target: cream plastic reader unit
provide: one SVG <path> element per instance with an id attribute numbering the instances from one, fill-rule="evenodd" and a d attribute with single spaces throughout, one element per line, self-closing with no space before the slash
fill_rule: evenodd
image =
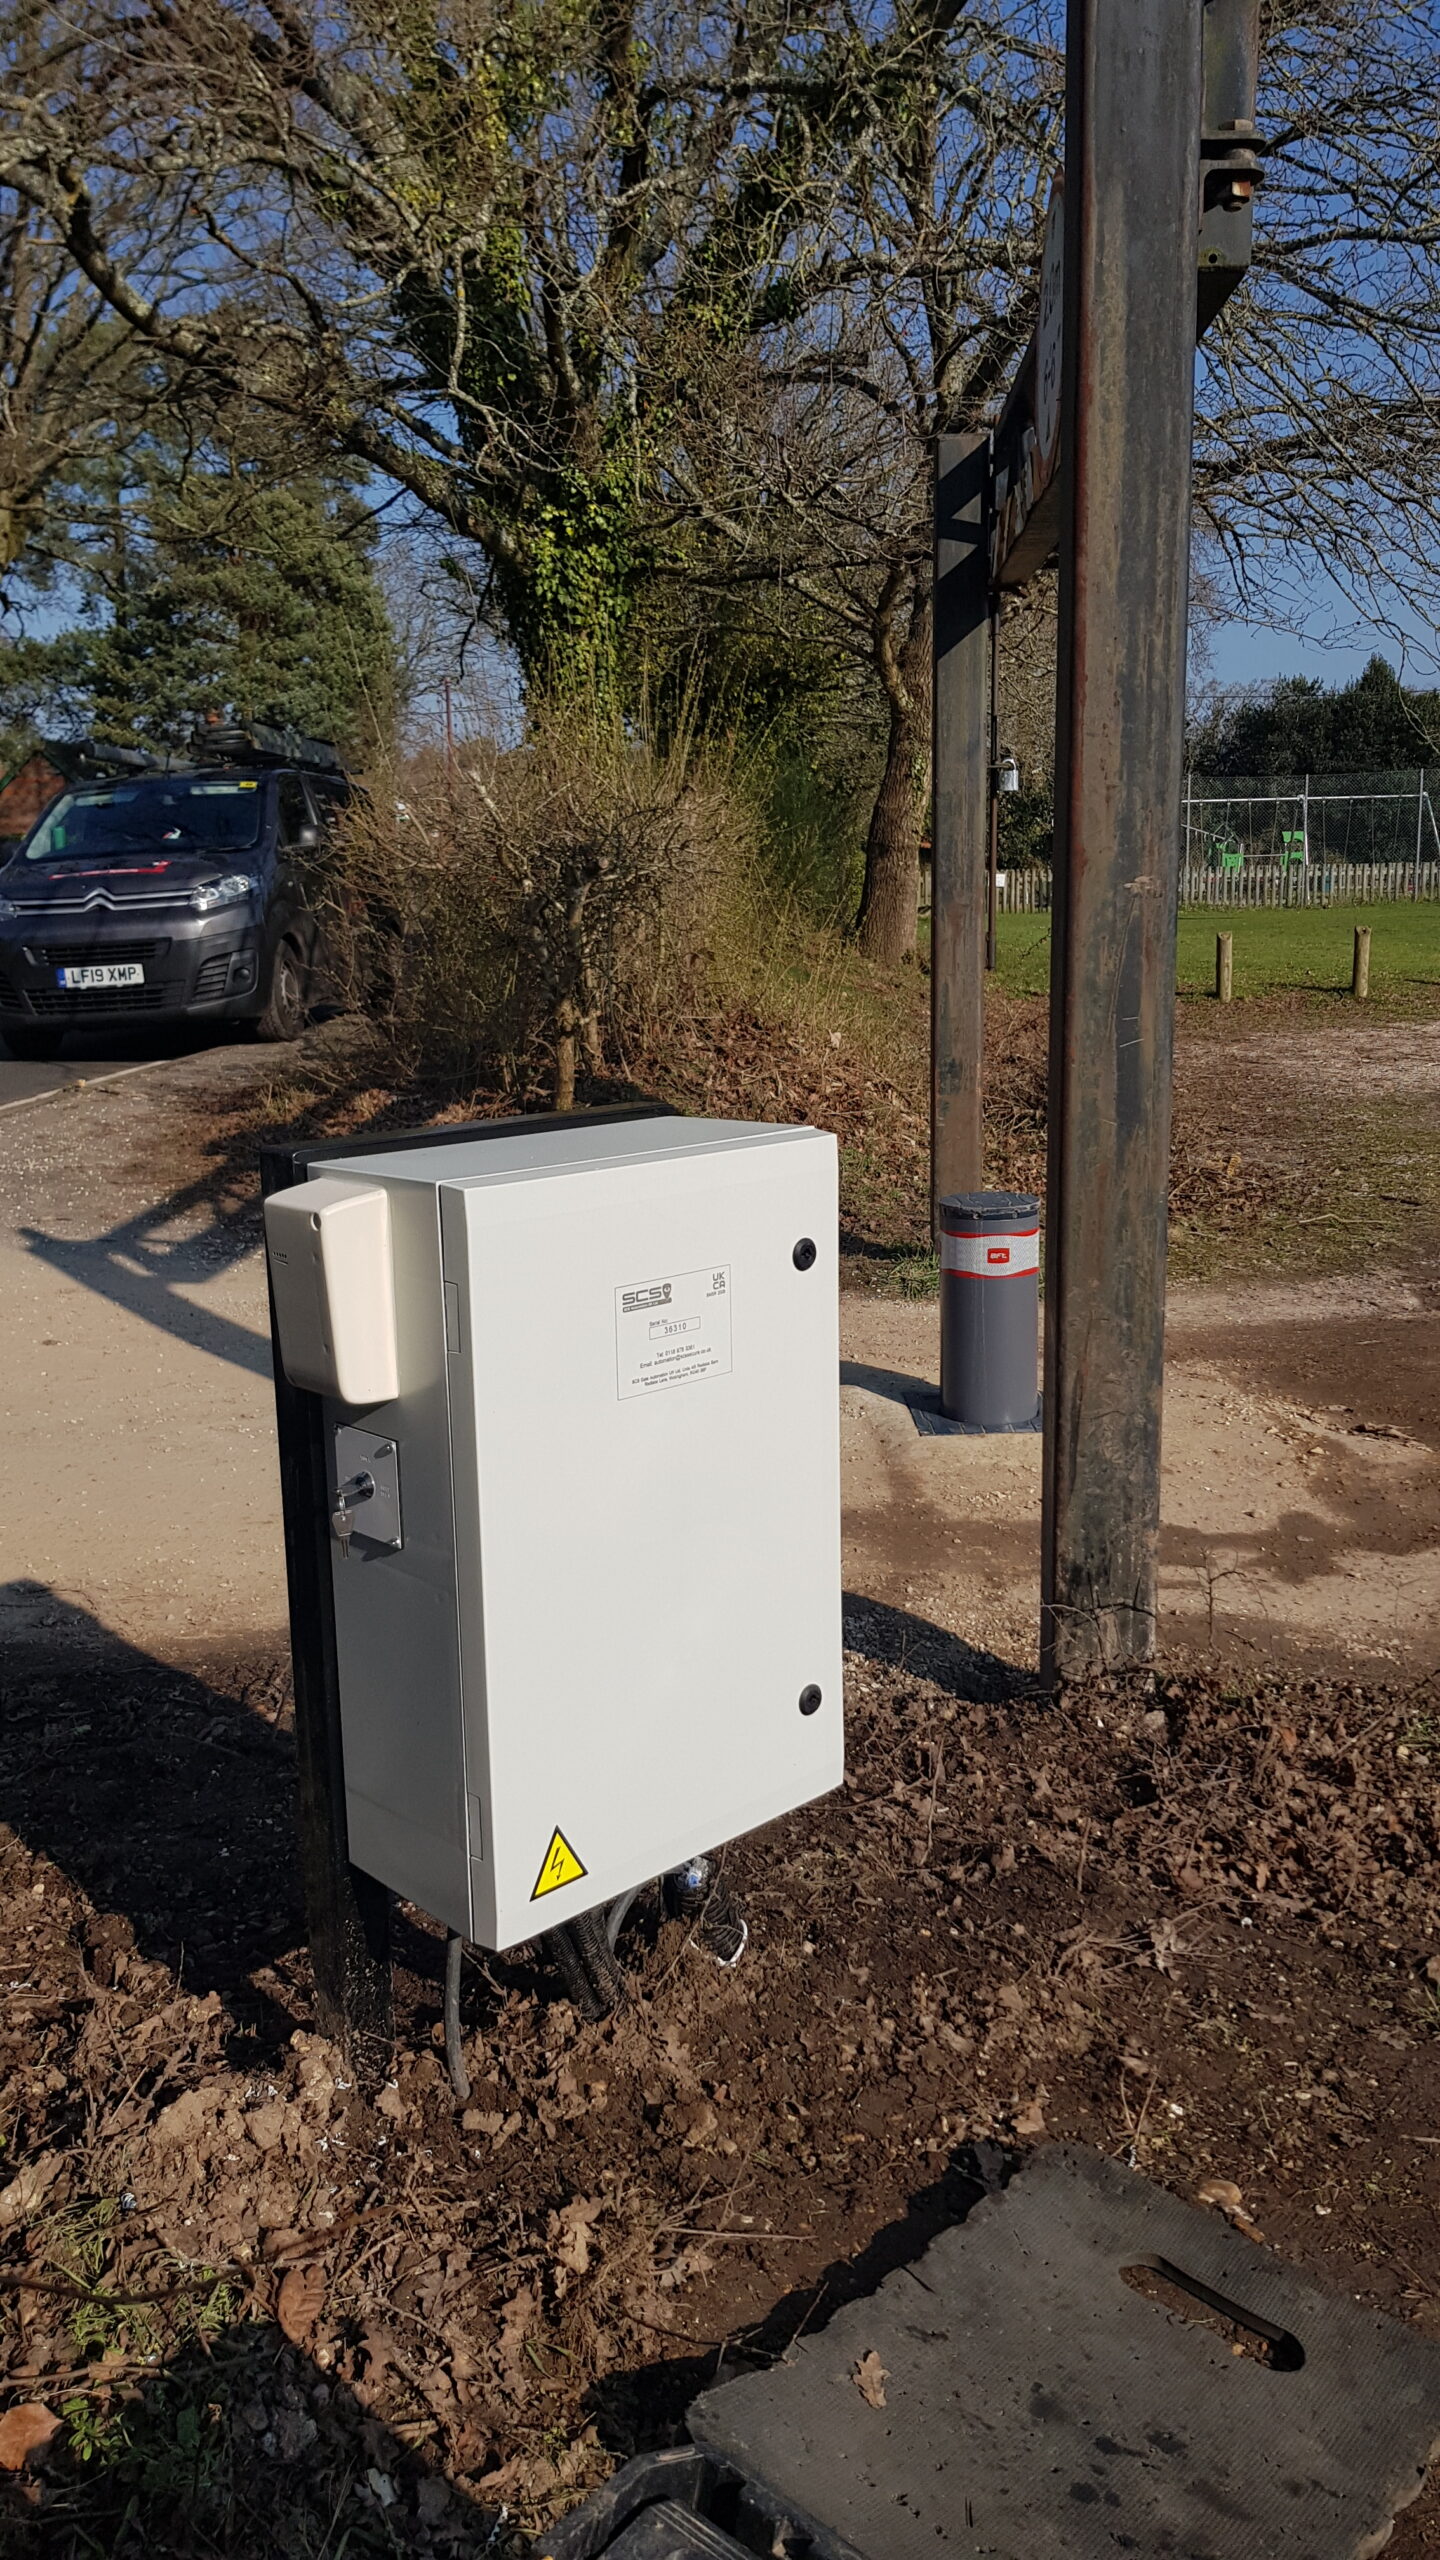
<path id="1" fill-rule="evenodd" d="M 388 1200 L 399 1356 L 396 1392 L 371 1404 L 363 1428 L 395 1447 L 404 1503 L 403 1546 L 367 1539 L 362 1508 L 332 1550 L 350 1858 L 473 1941 L 502 1950 L 818 1796 L 842 1778 L 836 1142 L 815 1130 L 655 1117 L 366 1155 L 364 1184 Z M 329 1194 L 337 1175 L 318 1160 L 297 1194 Z"/>
<path id="2" fill-rule="evenodd" d="M 264 1204 L 267 1251 L 283 1365 L 291 1382 L 350 1406 L 370 1406 L 395 1397 L 398 1381 L 389 1197 L 384 1187 L 331 1175 L 273 1193 Z"/>

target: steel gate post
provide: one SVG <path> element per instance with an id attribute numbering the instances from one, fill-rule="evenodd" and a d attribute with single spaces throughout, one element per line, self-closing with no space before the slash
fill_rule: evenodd
<path id="1" fill-rule="evenodd" d="M 939 435 L 936 450 L 932 801 L 931 1048 L 932 1210 L 942 1196 L 977 1189 L 982 1181 L 982 1128 L 986 870 L 989 845 L 989 435 Z"/>
<path id="2" fill-rule="evenodd" d="M 1148 1659 L 1155 1642 L 1168 1167 L 1190 510 L 1202 9 L 1189 0 L 1071 0 L 1068 14 L 1062 419 L 1062 512 L 1047 1220 L 1041 1665 L 1051 1680 Z"/>

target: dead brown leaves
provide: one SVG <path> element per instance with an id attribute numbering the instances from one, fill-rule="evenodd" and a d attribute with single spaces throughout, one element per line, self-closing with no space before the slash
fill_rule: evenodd
<path id="1" fill-rule="evenodd" d="M 878 2353 L 872 2349 L 861 2356 L 852 2370 L 852 2379 L 861 2396 L 870 2408 L 877 2411 L 887 2406 L 884 2385 L 890 2377 Z"/>
<path id="2" fill-rule="evenodd" d="M 548 2217 L 548 2227 L 556 2298 L 562 2300 L 571 2277 L 585 2275 L 590 2268 L 596 2224 L 605 2210 L 603 2198 L 575 2198 Z"/>
<path id="3" fill-rule="evenodd" d="M 1254 2218 L 1245 2205 L 1242 2190 L 1233 2180 L 1217 2176 L 1210 2176 L 1201 2180 L 1195 2190 L 1196 2202 L 1217 2210 L 1248 2236 L 1259 2237 Z"/>
<path id="4" fill-rule="evenodd" d="M 21 2470 L 33 2454 L 46 2449 L 63 2424 L 60 2417 L 43 2403 L 27 2402 L 14 2406 L 0 2418 L 0 2466 L 11 2473 Z"/>
<path id="5" fill-rule="evenodd" d="M 277 2304 L 277 2319 L 286 2337 L 296 2346 L 305 2346 L 317 2329 L 325 2304 L 325 2278 L 322 2264 L 313 2261 L 291 2268 L 285 2275 L 280 2286 Z"/>
<path id="6" fill-rule="evenodd" d="M 33 2216 L 61 2171 L 62 2155 L 57 2151 L 45 2151 L 24 2165 L 0 2192 L 0 2227 L 22 2224 Z"/>
<path id="7" fill-rule="evenodd" d="M 850 1680 L 852 1764 L 867 1773 L 848 1796 L 889 1871 L 904 1865 L 903 1838 L 933 1837 L 932 1859 L 955 1883 L 983 1886 L 1038 1864 L 1063 1876 L 1117 1870 L 1185 1903 L 1296 1916 L 1371 1913 L 1428 1927 L 1429 1878 L 1440 1855 L 1440 1798 L 1424 1703 L 1377 1708 L 1373 1693 L 1343 1682 L 1262 1680 L 1239 1692 L 1199 1677 L 1170 1684 L 1171 1707 L 1163 1712 L 1148 1674 L 1129 1686 L 1112 1680 L 1052 1704 L 968 1705 L 963 1712 L 967 1751 L 936 1787 L 932 1740 L 884 1730 L 888 1676 L 877 1669 Z M 1069 1960 L 1077 1970 L 1124 1955 L 1173 1976 L 1191 1953 L 1193 1931 L 1182 1913 L 1162 1909 L 1132 1946 L 1106 1943 L 1081 1930 Z"/>
<path id="8" fill-rule="evenodd" d="M 950 2164 L 959 2143 L 1072 2130 L 1079 2087 L 1114 2088 L 1115 2035 L 1133 2031 L 1137 2005 L 1184 2009 L 1222 1932 L 1248 1918 L 1247 1955 L 1276 1911 L 1306 1944 L 1341 1910 L 1368 1934 L 1377 1914 L 1409 1915 L 1424 1999 L 1436 1761 L 1431 1707 L 1319 1684 L 1120 1684 L 1047 1704 L 983 1673 L 957 1688 L 954 1646 L 935 1630 L 933 1662 L 911 1626 L 905 1663 L 882 1661 L 888 1617 L 854 1612 L 848 1675 L 852 1786 L 736 1855 L 755 1926 L 753 1953 L 734 1977 L 695 1962 L 677 1929 L 648 1961 L 623 2016 L 593 2028 L 533 1983 L 467 2013 L 475 2103 L 457 2118 L 435 2048 L 433 1984 L 412 1992 L 391 2088 L 351 2090 L 338 2056 L 305 2029 L 233 2067 L 235 2015 L 108 1935 L 81 1979 L 83 1912 L 41 1944 L 29 1923 L 64 1906 L 51 1868 L 44 1904 L 27 1900 L 40 1863 L 0 1840 L 0 1883 L 27 1931 L 13 1966 L 47 1996 L 24 2020 L 4 2121 L 21 2123 L 0 2204 L 7 2256 L 27 2275 L 65 2264 L 56 2234 L 99 2199 L 96 2250 L 123 2358 L 134 2348 L 120 2296 L 143 2296 L 171 2357 L 189 2293 L 166 2294 L 178 2267 L 220 2269 L 230 2319 L 264 2345 L 252 2430 L 273 2469 L 312 2461 L 308 2429 L 349 2426 L 353 2477 L 389 2483 L 391 2524 L 415 2508 L 410 2466 L 452 2479 L 483 2508 L 504 2500 L 533 2518 L 568 2502 L 607 2466 L 587 2422 L 596 2390 L 757 2334 L 778 2303 L 798 2301 Z M 36 2408 L 71 2360 L 72 2292 L 7 2295 L 10 2396 Z M 1140 2040 L 1134 2110 L 1173 2163 L 1190 2126 L 1166 2108 L 1174 2060 Z M 1189 2193 L 1212 2166 L 1263 2192 L 1255 2163 L 1226 2134 L 1175 2172 Z M 1243 2220 L 1218 2180 L 1214 2207 Z M 77 2093 L 95 2134 L 75 2134 Z"/>

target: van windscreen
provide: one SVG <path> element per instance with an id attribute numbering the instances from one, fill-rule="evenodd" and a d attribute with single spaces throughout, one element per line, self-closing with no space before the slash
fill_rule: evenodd
<path id="1" fill-rule="evenodd" d="M 239 777 L 156 775 L 66 792 L 44 814 L 25 848 L 26 861 L 51 863 L 168 847 L 178 852 L 229 853 L 253 848 L 259 835 L 263 795 L 258 779 Z"/>

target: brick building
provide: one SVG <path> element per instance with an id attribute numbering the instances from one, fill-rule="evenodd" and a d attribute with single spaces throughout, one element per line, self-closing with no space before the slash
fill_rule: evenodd
<path id="1" fill-rule="evenodd" d="M 74 744 L 51 742 L 38 745 L 0 783 L 0 860 L 7 859 L 51 801 L 69 784 L 83 777 L 82 751 Z"/>

